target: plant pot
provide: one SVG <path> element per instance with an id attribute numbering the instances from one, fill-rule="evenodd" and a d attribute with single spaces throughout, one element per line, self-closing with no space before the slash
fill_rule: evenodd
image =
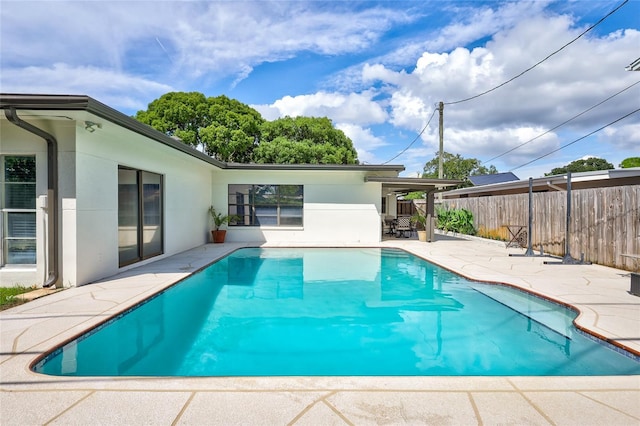
<path id="1" fill-rule="evenodd" d="M 631 278 L 631 283 L 630 292 L 631 294 L 636 296 L 640 296 L 640 274 L 638 273 L 630 272 Z"/>
<path id="2" fill-rule="evenodd" d="M 213 230 L 211 231 L 213 242 L 216 243 L 224 243 L 226 235 L 226 230 Z"/>
<path id="3" fill-rule="evenodd" d="M 427 231 L 425 230 L 418 230 L 417 232 L 418 236 L 418 240 L 422 242 L 426 242 L 427 240 Z"/>

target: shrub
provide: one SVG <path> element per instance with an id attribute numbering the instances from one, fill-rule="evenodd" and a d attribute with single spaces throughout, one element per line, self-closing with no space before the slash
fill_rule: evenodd
<path id="1" fill-rule="evenodd" d="M 472 212 L 466 209 L 449 209 L 440 207 L 436 209 L 437 219 L 437 227 L 445 232 L 449 231 L 471 235 L 475 235 L 476 231 L 473 224 L 473 216 Z"/>

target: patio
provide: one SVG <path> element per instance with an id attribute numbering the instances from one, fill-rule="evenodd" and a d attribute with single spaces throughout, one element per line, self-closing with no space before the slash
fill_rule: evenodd
<path id="1" fill-rule="evenodd" d="M 640 421 L 640 376 L 586 377 L 367 377 L 121 378 L 50 377 L 31 373 L 27 367 L 37 356 L 109 317 L 133 305 L 231 251 L 251 244 L 206 245 L 166 259 L 145 265 L 93 284 L 61 291 L 0 313 L 1 347 L 0 362 L 0 424 L 5 425 L 56 424 L 296 424 L 526 424 L 600 424 L 637 425 Z M 386 247 L 399 247 L 470 278 L 511 284 L 534 291 L 580 308 L 577 324 L 640 353 L 640 298 L 629 294 L 629 275 L 624 271 L 595 265 L 545 266 L 541 257 L 509 257 L 507 253 L 523 253 L 521 249 L 505 248 L 503 243 L 438 236 L 437 241 L 428 245 L 412 238 L 388 238 L 380 244 Z"/>

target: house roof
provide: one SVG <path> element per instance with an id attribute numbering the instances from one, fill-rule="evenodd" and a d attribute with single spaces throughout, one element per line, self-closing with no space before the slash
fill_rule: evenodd
<path id="1" fill-rule="evenodd" d="M 254 163 L 244 164 L 223 162 L 215 159 L 191 147 L 96 100 L 86 95 L 53 95 L 31 94 L 0 94 L 0 108 L 4 109 L 13 108 L 17 110 L 27 110 L 35 113 L 45 111 L 84 111 L 151 139 L 222 169 L 271 170 L 317 170 L 368 171 L 372 172 L 381 171 L 398 173 L 405 170 L 404 165 L 372 165 L 368 164 L 346 165 L 311 164 L 258 164 Z"/>
<path id="2" fill-rule="evenodd" d="M 520 179 L 517 176 L 511 172 L 500 173 L 483 175 L 477 175 L 468 177 L 474 186 L 478 186 L 499 183 L 503 182 L 516 181 Z"/>
<path id="3" fill-rule="evenodd" d="M 631 185 L 636 185 L 640 184 L 640 167 L 634 168 L 618 169 L 573 173 L 571 175 L 571 181 L 572 189 L 582 189 L 600 187 Z M 452 190 L 444 193 L 443 198 L 458 198 L 527 193 L 529 189 L 529 180 L 518 180 L 481 186 L 477 186 Z M 567 174 L 562 174 L 531 179 L 534 192 L 538 192 L 562 190 L 566 190 L 567 184 Z"/>

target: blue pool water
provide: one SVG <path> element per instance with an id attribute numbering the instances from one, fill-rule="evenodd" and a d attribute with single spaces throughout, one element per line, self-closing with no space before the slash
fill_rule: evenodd
<path id="1" fill-rule="evenodd" d="M 572 325 L 575 312 L 509 287 L 473 282 L 400 250 L 375 248 L 355 249 L 255 249 L 236 251 L 137 307 L 57 350 L 35 365 L 35 371 L 52 375 L 91 376 L 273 376 L 300 375 L 617 375 L 640 374 L 640 362 L 599 343 L 577 331 Z"/>

